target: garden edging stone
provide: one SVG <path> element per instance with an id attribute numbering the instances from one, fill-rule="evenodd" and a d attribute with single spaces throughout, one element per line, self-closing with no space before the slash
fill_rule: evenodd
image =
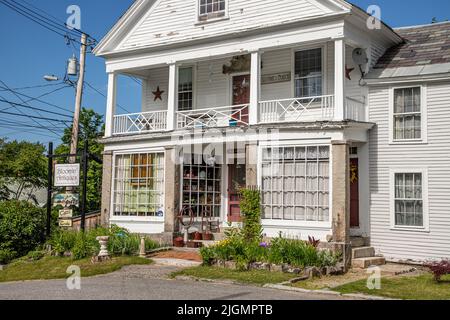
<path id="1" fill-rule="evenodd" d="M 334 296 L 339 296 L 353 298 L 368 300 L 396 300 L 398 299 L 384 298 L 386 297 L 375 296 L 360 294 L 342 294 L 339 292 L 328 290 L 313 290 L 298 288 L 281 284 L 267 284 L 263 285 L 264 288 L 268 288 L 287 291 L 292 291 L 304 293 L 319 294 L 329 295 Z"/>

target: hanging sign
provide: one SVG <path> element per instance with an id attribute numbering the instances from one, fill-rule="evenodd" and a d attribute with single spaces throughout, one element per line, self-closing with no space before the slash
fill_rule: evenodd
<path id="1" fill-rule="evenodd" d="M 62 209 L 64 210 L 59 210 L 59 217 L 60 219 L 67 218 L 72 218 L 73 216 L 73 210 L 69 209 Z"/>
<path id="2" fill-rule="evenodd" d="M 283 73 L 266 75 L 261 76 L 261 84 L 270 84 L 274 83 L 287 82 L 291 81 L 291 72 L 285 72 L 287 73 Z"/>
<path id="3" fill-rule="evenodd" d="M 79 196 L 78 194 L 70 193 L 63 193 L 59 194 L 55 194 L 53 204 L 54 207 L 61 206 L 64 208 L 77 207 L 79 207 Z"/>
<path id="4" fill-rule="evenodd" d="M 63 219 L 59 220 L 59 226 L 62 227 L 72 227 L 73 223 L 72 224 L 72 219 Z"/>
<path id="5" fill-rule="evenodd" d="M 80 164 L 55 164 L 55 176 L 54 187 L 75 187 L 79 186 L 80 176 Z"/>

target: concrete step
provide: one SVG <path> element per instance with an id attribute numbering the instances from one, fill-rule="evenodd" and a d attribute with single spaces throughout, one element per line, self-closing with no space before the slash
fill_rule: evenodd
<path id="1" fill-rule="evenodd" d="M 352 248 L 352 259 L 365 258 L 370 257 L 374 257 L 375 255 L 375 249 L 372 247 L 358 247 L 356 248 Z"/>
<path id="2" fill-rule="evenodd" d="M 386 264 L 386 259 L 383 257 L 368 257 L 364 258 L 360 258 L 354 259 L 352 261 L 352 266 L 353 268 L 366 269 L 372 266 L 378 266 Z"/>
<path id="3" fill-rule="evenodd" d="M 364 238 L 362 237 L 351 237 L 350 241 L 353 248 L 362 247 L 364 247 L 366 244 L 366 242 Z"/>

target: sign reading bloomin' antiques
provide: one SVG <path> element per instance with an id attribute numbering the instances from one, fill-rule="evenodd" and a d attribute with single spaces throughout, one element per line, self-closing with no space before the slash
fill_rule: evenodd
<path id="1" fill-rule="evenodd" d="M 55 167 L 55 184 L 54 182 L 55 187 L 75 187 L 79 186 L 80 176 L 80 164 L 56 164 Z"/>

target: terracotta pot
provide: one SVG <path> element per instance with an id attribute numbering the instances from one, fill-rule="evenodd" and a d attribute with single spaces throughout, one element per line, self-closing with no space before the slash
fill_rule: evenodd
<path id="1" fill-rule="evenodd" d="M 213 240 L 213 235 L 210 233 L 203 233 L 203 240 L 209 241 Z"/>
<path id="2" fill-rule="evenodd" d="M 190 248 L 196 248 L 198 247 L 198 243 L 192 241 L 188 241 L 187 243 L 187 247 Z"/>
<path id="3" fill-rule="evenodd" d="M 203 239 L 202 234 L 199 232 L 195 232 L 194 236 L 194 240 L 195 240 L 199 241 Z"/>
<path id="4" fill-rule="evenodd" d="M 175 238 L 177 239 L 174 239 L 173 243 L 175 247 L 184 247 L 184 241 L 185 240 L 181 239 Z"/>

